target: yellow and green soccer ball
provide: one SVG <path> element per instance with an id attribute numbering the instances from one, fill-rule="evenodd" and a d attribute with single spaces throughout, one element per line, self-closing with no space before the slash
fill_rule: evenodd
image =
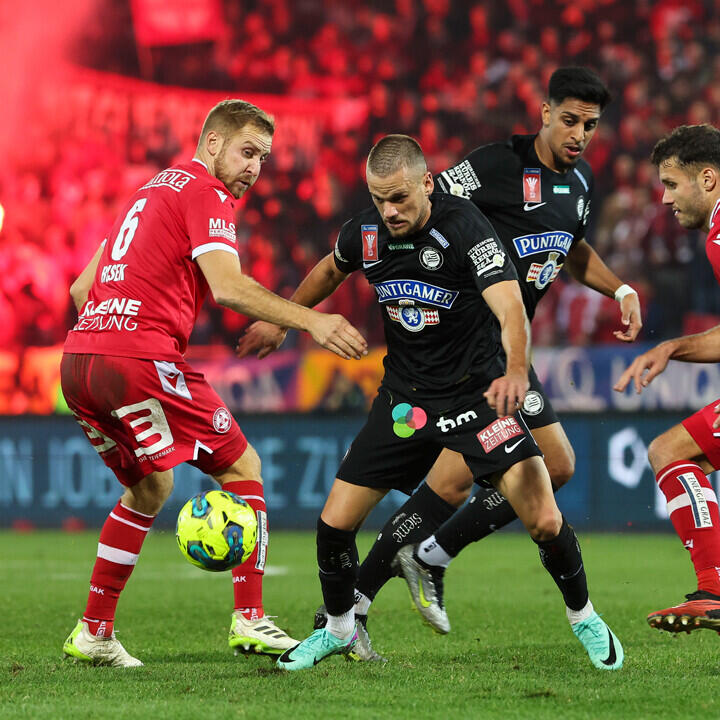
<path id="1" fill-rule="evenodd" d="M 255 549 L 257 537 L 257 521 L 255 513 L 248 503 L 238 495 L 221 490 L 212 490 L 193 496 L 181 509 L 178 516 L 176 530 L 176 538 L 181 552 L 191 564 L 208 571 L 225 571 L 246 561 Z"/>

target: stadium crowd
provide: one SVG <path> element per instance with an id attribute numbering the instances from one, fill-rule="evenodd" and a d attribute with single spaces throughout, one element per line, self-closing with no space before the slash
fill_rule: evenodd
<path id="1" fill-rule="evenodd" d="M 238 97 L 259 92 L 315 99 L 367 98 L 367 119 L 358 130 L 325 131 L 310 162 L 298 153 L 269 161 L 259 182 L 240 209 L 238 228 L 244 269 L 266 286 L 285 296 L 331 246 L 342 222 L 369 203 L 364 183 L 362 159 L 379 134 L 402 131 L 419 139 L 433 171 L 443 170 L 478 145 L 538 129 L 538 111 L 550 73 L 559 65 L 591 65 L 615 95 L 585 156 L 595 172 L 596 192 L 589 240 L 617 273 L 639 290 L 646 309 L 644 337 L 652 340 L 720 323 L 720 302 L 698 233 L 684 231 L 659 203 L 661 191 L 647 156 L 658 138 L 679 123 L 717 122 L 720 112 L 720 8 L 719 0 L 639 0 L 630 4 L 619 0 L 509 0 L 506 4 L 417 0 L 333 2 L 329 0 L 224 2 L 225 28 L 217 42 L 151 49 L 143 64 L 138 59 L 128 2 L 103 0 L 75 43 L 74 62 L 93 68 L 178 86 L 221 90 Z M 0 202 L 5 219 L 0 232 L 0 345 L 7 350 L 61 343 L 75 315 L 67 289 L 102 240 L 115 217 L 119 203 L 155 172 L 192 152 L 159 117 L 153 125 L 132 126 L 121 143 L 108 134 L 45 123 L 20 162 L 13 163 L 0 178 Z M 541 345 L 609 343 L 618 324 L 617 306 L 560 275 L 534 321 L 534 343 Z M 355 277 L 327 302 L 378 344 L 381 324 L 367 319 L 374 304 L 373 291 Z M 233 344 L 245 321 L 208 303 L 191 342 Z"/>

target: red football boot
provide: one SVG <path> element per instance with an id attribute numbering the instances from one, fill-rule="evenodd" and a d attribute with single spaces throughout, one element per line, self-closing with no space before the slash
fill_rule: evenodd
<path id="1" fill-rule="evenodd" d="M 670 632 L 684 632 L 689 633 L 693 630 L 704 628 L 715 630 L 720 633 L 720 596 L 704 591 L 697 591 L 686 595 L 687 601 L 676 606 L 654 612 L 647 616 L 647 621 L 651 627 Z"/>

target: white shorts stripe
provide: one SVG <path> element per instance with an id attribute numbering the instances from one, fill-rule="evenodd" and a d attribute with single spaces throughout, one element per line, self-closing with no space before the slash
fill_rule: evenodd
<path id="1" fill-rule="evenodd" d="M 139 555 L 99 543 L 98 548 L 97 557 L 122 565 L 136 565 Z"/>
<path id="2" fill-rule="evenodd" d="M 658 487 L 660 487 L 668 475 L 680 469 L 696 469 L 702 473 L 702 469 L 695 463 L 684 463 L 675 465 L 664 473 L 657 479 L 657 483 Z"/>
<path id="3" fill-rule="evenodd" d="M 193 249 L 191 257 L 194 261 L 199 255 L 216 250 L 221 250 L 233 254 L 238 258 L 238 253 L 236 249 L 229 244 L 218 242 L 211 242 L 198 246 Z"/>
<path id="4" fill-rule="evenodd" d="M 149 528 L 143 526 L 125 519 L 117 516 L 114 512 L 110 512 L 110 517 L 117 521 L 147 533 L 148 532 Z"/>
<path id="5" fill-rule="evenodd" d="M 667 503 L 668 514 L 672 514 L 676 510 L 690 506 L 691 502 L 689 497 L 685 492 Z M 707 502 L 711 502 L 718 504 L 716 493 L 710 488 L 703 488 L 705 498 Z"/>

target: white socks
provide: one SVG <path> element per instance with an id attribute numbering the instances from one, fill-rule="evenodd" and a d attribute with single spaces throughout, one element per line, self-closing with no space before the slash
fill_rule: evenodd
<path id="1" fill-rule="evenodd" d="M 594 610 L 593 606 L 589 598 L 585 607 L 578 611 L 570 610 L 572 609 L 566 607 L 566 614 L 571 625 L 581 622 L 588 619 L 593 614 Z"/>
<path id="2" fill-rule="evenodd" d="M 326 629 L 338 638 L 349 640 L 353 635 L 355 628 L 354 608 L 351 608 L 349 611 L 339 616 L 328 615 L 328 619 Z"/>
<path id="3" fill-rule="evenodd" d="M 355 603 L 354 610 L 356 615 L 367 615 L 370 606 L 372 601 L 365 595 L 359 591 L 355 590 Z"/>
<path id="4" fill-rule="evenodd" d="M 453 558 L 437 543 L 434 534 L 421 543 L 418 548 L 418 556 L 421 560 L 429 565 L 447 568 Z"/>

